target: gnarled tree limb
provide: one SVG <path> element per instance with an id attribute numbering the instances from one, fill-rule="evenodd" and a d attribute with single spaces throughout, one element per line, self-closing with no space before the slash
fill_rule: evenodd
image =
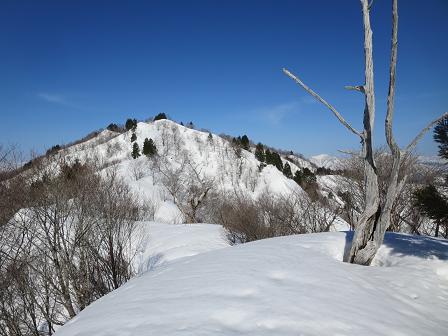
<path id="1" fill-rule="evenodd" d="M 329 109 L 330 109 L 340 122 L 349 130 L 362 139 L 364 138 L 363 134 L 352 127 L 342 116 L 335 108 L 321 97 L 304 83 L 296 76 L 289 71 L 287 69 L 283 68 L 283 72 L 292 79 L 306 91 L 312 96 L 327 107 Z"/>

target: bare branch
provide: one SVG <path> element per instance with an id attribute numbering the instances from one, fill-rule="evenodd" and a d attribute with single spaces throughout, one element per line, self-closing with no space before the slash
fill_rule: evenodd
<path id="1" fill-rule="evenodd" d="M 364 86 L 360 85 L 358 86 L 345 86 L 344 88 L 348 90 L 352 90 L 362 92 L 360 93 L 365 93 Z"/>
<path id="2" fill-rule="evenodd" d="M 349 155 L 354 156 L 361 158 L 363 157 L 361 153 L 360 152 L 356 152 L 345 150 L 337 150 L 338 152 Z"/>
<path id="3" fill-rule="evenodd" d="M 287 69 L 283 68 L 283 72 L 292 79 L 306 91 L 333 112 L 333 113 L 342 124 L 349 130 L 362 139 L 364 138 L 363 134 L 355 129 L 349 124 L 346 121 L 342 116 L 335 108 L 322 98 L 315 92 L 304 83 L 296 76 L 289 71 Z"/>
<path id="4" fill-rule="evenodd" d="M 387 102 L 387 112 L 385 122 L 385 132 L 386 138 L 388 145 L 391 150 L 392 154 L 399 159 L 400 151 L 398 145 L 397 145 L 393 135 L 392 124 L 393 126 L 394 103 L 395 93 L 396 71 L 397 56 L 398 36 L 398 17 L 397 0 L 393 0 L 392 13 L 392 35 L 391 50 L 389 88 Z"/>
<path id="5" fill-rule="evenodd" d="M 417 144 L 425 134 L 425 133 L 433 127 L 436 123 L 445 118 L 448 118 L 448 112 L 445 112 L 445 113 L 436 119 L 432 121 L 423 129 L 420 132 L 414 139 L 405 149 L 406 152 L 409 152 L 413 150 Z"/>

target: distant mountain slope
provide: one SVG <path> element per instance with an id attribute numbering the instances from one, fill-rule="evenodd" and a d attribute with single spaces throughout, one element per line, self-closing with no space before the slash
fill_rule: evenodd
<path id="1" fill-rule="evenodd" d="M 253 148 L 249 151 L 239 149 L 225 138 L 206 132 L 200 131 L 183 126 L 169 120 L 159 120 L 152 122 L 138 122 L 135 133 L 137 137 L 136 141 L 141 151 L 145 138 L 153 139 L 158 151 L 158 160 L 154 162 L 143 155 L 136 159 L 131 158 L 132 145 L 131 140 L 132 131 L 128 131 L 121 134 L 106 130 L 100 133 L 94 138 L 83 143 L 77 144 L 63 150 L 59 153 L 72 161 L 76 160 L 100 162 L 100 170 L 115 168 L 119 173 L 136 192 L 153 205 L 155 209 L 155 219 L 164 222 L 176 223 L 184 221 L 182 215 L 172 203 L 172 197 L 162 182 L 167 174 L 171 174 L 185 166 L 190 170 L 190 175 L 195 175 L 213 182 L 214 186 L 222 192 L 236 191 L 254 198 L 265 192 L 284 196 L 294 193 L 303 193 L 301 187 L 291 179 L 284 176 L 282 172 L 273 166 L 269 165 L 260 170 L 260 163 L 255 157 Z M 293 175 L 297 170 L 307 167 L 314 170 L 312 163 L 301 157 L 293 155 L 282 157 L 283 164 L 289 163 Z"/>
<path id="2" fill-rule="evenodd" d="M 343 165 L 343 161 L 339 158 L 326 154 L 321 154 L 319 155 L 313 156 L 309 158 L 310 161 L 318 167 L 328 168 L 331 169 L 335 170 L 337 169 L 341 169 Z"/>

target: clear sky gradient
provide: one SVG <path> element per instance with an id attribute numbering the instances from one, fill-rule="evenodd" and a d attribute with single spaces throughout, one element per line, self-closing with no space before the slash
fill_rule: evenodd
<path id="1" fill-rule="evenodd" d="M 337 149 L 355 149 L 359 144 L 358 139 L 342 127 L 327 109 L 314 101 L 281 72 L 282 67 L 287 67 L 328 100 L 356 127 L 362 128 L 363 99 L 361 94 L 344 90 L 345 85 L 363 84 L 363 38 L 362 21 L 359 0 L 233 1 L 88 1 L 2 0 L 0 7 L 0 144 L 16 143 L 25 151 L 33 149 L 41 152 L 52 145 L 73 141 L 96 129 L 106 127 L 110 122 L 123 123 L 128 116 L 142 120 L 163 111 L 176 120 L 193 123 L 200 128 L 206 128 L 215 133 L 246 134 L 254 141 L 311 155 L 322 153 L 336 153 Z M 427 123 L 448 109 L 448 0 L 400 0 L 399 5 L 399 50 L 395 129 L 398 142 L 404 146 Z M 391 25 L 390 0 L 375 0 L 371 14 L 374 34 L 374 54 L 377 97 L 376 145 L 384 144 L 383 122 L 386 104 Z M 431 155 L 438 151 L 429 134 L 418 147 L 420 154 Z"/>

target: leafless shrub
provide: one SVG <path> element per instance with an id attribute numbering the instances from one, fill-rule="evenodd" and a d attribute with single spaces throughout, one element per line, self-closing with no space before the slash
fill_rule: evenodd
<path id="1" fill-rule="evenodd" d="M 158 209 L 160 206 L 158 203 L 151 200 L 146 200 L 141 203 L 140 210 L 140 214 L 141 220 L 152 221 L 155 219 L 155 214 Z"/>
<path id="2" fill-rule="evenodd" d="M 102 170 L 116 165 L 122 161 L 118 159 L 113 159 L 115 160 L 110 160 L 102 162 L 99 167 L 100 170 Z"/>
<path id="3" fill-rule="evenodd" d="M 131 160 L 131 165 L 130 170 L 131 168 L 132 175 L 136 181 L 144 177 L 145 177 L 148 172 L 148 168 L 146 162 L 145 162 L 141 160 L 133 160 L 132 162 Z"/>
<path id="4" fill-rule="evenodd" d="M 407 176 L 401 191 L 397 196 L 392 206 L 389 230 L 399 232 L 407 232 L 418 233 L 422 220 L 414 210 L 412 206 L 412 194 L 416 187 L 420 184 L 434 181 L 440 174 L 438 169 L 419 164 L 415 155 L 408 155 L 402 161 L 398 172 L 399 176 Z M 336 192 L 342 199 L 345 203 L 343 215 L 345 220 L 354 228 L 360 214 L 365 205 L 364 164 L 362 158 L 355 155 L 345 161 L 343 173 L 344 177 L 341 181 L 339 188 Z M 385 201 L 388 187 L 390 172 L 390 168 L 392 164 L 393 158 L 384 148 L 379 148 L 374 153 L 374 159 L 376 163 L 379 189 L 379 197 L 381 202 Z"/>
<path id="5" fill-rule="evenodd" d="M 122 150 L 121 146 L 119 142 L 108 142 L 106 148 L 106 153 L 108 157 L 114 156 L 116 154 Z"/>
<path id="6" fill-rule="evenodd" d="M 191 162 L 187 156 L 183 155 L 178 161 L 172 162 L 165 159 L 159 159 L 156 166 L 160 175 L 160 181 L 172 198 L 174 203 L 182 213 L 186 222 L 193 223 L 200 221 L 200 212 L 205 206 L 210 194 L 214 187 L 214 180 L 208 177 L 203 174 L 201 167 Z"/>
<path id="7" fill-rule="evenodd" d="M 267 191 L 261 194 L 257 199 L 253 199 L 241 192 L 235 191 L 219 198 L 215 202 L 216 206 L 213 215 L 212 221 L 222 224 L 228 230 L 228 238 L 231 243 L 242 243 L 255 240 L 278 236 L 316 232 L 328 231 L 331 227 L 339 212 L 339 208 L 330 205 L 321 200 L 314 201 L 308 197 L 306 193 L 293 193 L 287 196 L 273 195 Z"/>
<path id="8" fill-rule="evenodd" d="M 79 162 L 69 163 L 53 155 L 48 161 L 33 165 L 24 177 L 28 178 L 24 188 L 24 193 L 27 197 L 22 204 L 22 209 L 2 225 L 0 232 L 0 335 L 32 335 L 53 334 L 55 325 L 61 325 L 93 301 L 127 281 L 133 275 L 132 260 L 135 250 L 131 240 L 135 227 L 135 221 L 142 217 L 141 205 L 125 183 L 118 177 L 116 170 L 110 169 L 100 175 L 88 165 Z"/>

